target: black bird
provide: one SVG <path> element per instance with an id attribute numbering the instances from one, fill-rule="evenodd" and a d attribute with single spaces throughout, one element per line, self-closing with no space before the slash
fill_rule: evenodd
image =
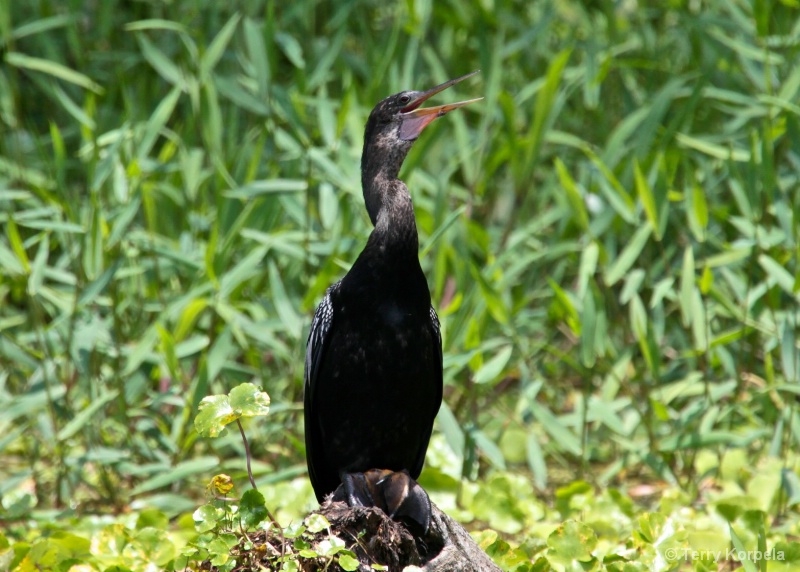
<path id="1" fill-rule="evenodd" d="M 364 201 L 374 228 L 362 252 L 344 278 L 329 288 L 315 313 L 308 340 L 305 364 L 305 434 L 308 469 L 316 497 L 320 502 L 340 485 L 349 475 L 375 469 L 407 472 L 414 480 L 420 475 L 433 424 L 442 400 L 442 354 L 440 326 L 418 258 L 418 238 L 411 197 L 405 184 L 397 175 L 410 148 L 425 127 L 436 118 L 477 99 L 429 108 L 419 107 L 430 97 L 478 72 L 473 72 L 425 91 L 404 91 L 386 98 L 373 109 L 366 124 L 361 164 Z M 380 480 L 381 487 L 393 481 L 389 478 Z"/>

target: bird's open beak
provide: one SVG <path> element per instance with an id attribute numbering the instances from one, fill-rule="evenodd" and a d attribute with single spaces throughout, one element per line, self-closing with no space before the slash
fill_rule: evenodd
<path id="1" fill-rule="evenodd" d="M 471 103 L 479 101 L 484 98 L 479 98 L 428 108 L 420 108 L 420 105 L 428 99 L 446 89 L 478 73 L 480 69 L 460 77 L 452 79 L 424 92 L 401 110 L 400 138 L 404 140 L 412 140 L 417 138 L 425 127 L 438 117 L 440 117 L 453 110 Z"/>

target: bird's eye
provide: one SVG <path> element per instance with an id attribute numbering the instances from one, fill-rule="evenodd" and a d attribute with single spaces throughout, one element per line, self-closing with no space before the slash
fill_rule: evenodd
<path id="1" fill-rule="evenodd" d="M 399 103 L 405 104 L 409 102 L 410 102 L 410 97 L 406 95 L 402 95 L 399 100 L 401 102 Z"/>

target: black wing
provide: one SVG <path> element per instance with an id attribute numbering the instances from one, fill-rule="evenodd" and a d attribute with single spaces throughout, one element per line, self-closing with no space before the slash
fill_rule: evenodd
<path id="1" fill-rule="evenodd" d="M 429 312 L 431 330 L 437 347 L 435 348 L 434 355 L 438 360 L 435 365 L 438 376 L 436 387 L 437 392 L 433 410 L 429 412 L 430 418 L 430 425 L 427 436 L 421 449 L 413 473 L 418 476 L 424 464 L 426 454 L 434 422 L 441 405 L 443 394 L 443 365 L 442 342 L 440 324 L 437 313 L 431 305 Z"/>
<path id="2" fill-rule="evenodd" d="M 314 450 L 314 429 L 313 422 L 315 415 L 313 404 L 317 374 L 329 339 L 333 321 L 333 312 L 332 295 L 338 288 L 341 283 L 337 282 L 328 289 L 316 310 L 312 322 L 307 343 L 304 373 L 304 419 L 307 463 L 311 482 L 316 492 L 319 480 L 315 468 L 315 464 L 323 462 L 320 456 L 323 452 Z"/>
<path id="3" fill-rule="evenodd" d="M 433 333 L 438 343 L 438 371 L 442 371 L 443 364 L 442 341 L 440 325 L 437 313 L 431 304 L 430 311 L 430 316 Z M 438 408 L 441 403 L 442 393 L 442 387 L 440 383 L 439 392 L 439 397 L 437 401 L 437 411 L 438 413 Z"/>

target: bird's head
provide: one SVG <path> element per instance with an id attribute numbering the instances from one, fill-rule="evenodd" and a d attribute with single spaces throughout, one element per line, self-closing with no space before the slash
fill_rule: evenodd
<path id="1" fill-rule="evenodd" d="M 417 139 L 426 126 L 436 119 L 455 109 L 480 100 L 480 98 L 426 108 L 420 107 L 426 100 L 446 89 L 478 73 L 475 71 L 445 82 L 426 91 L 404 91 L 390 96 L 379 102 L 371 112 L 365 131 L 365 151 L 367 144 L 385 138 L 402 146 L 404 141 L 410 143 Z"/>
<path id="2" fill-rule="evenodd" d="M 362 183 L 366 206 L 374 225 L 382 205 L 384 193 L 395 186 L 398 173 L 407 154 L 414 142 L 427 125 L 436 119 L 455 109 L 480 100 L 480 98 L 426 108 L 420 107 L 427 99 L 479 72 L 475 71 L 443 83 L 426 91 L 404 91 L 390 96 L 378 103 L 372 111 L 366 125 L 362 158 Z"/>

